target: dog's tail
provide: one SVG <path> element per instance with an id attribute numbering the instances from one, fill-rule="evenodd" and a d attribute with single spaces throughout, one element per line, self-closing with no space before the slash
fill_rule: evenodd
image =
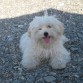
<path id="1" fill-rule="evenodd" d="M 44 10 L 44 16 L 48 16 L 48 11 L 46 10 Z"/>

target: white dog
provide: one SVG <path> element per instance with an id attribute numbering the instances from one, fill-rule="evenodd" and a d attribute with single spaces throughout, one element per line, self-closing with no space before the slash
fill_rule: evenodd
<path id="1" fill-rule="evenodd" d="M 24 67 L 30 69 L 34 68 L 40 64 L 41 63 L 41 59 L 46 59 L 50 58 L 49 61 L 49 65 L 54 69 L 58 69 L 65 68 L 67 63 L 70 61 L 70 53 L 65 49 L 63 45 L 67 40 L 67 38 L 63 35 L 64 29 L 63 24 L 53 16 L 38 16 L 37 18 L 36 16 L 30 24 L 28 30 L 25 34 L 22 35 L 20 42 L 20 47 L 22 51 L 23 55 L 22 60 L 22 62 L 21 62 Z"/>

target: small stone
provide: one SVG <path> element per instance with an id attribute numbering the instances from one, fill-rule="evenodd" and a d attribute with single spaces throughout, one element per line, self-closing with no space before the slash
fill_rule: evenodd
<path id="1" fill-rule="evenodd" d="M 5 62 L 6 61 L 2 58 L 0 58 L 0 65 L 4 64 Z"/>
<path id="2" fill-rule="evenodd" d="M 54 72 L 50 72 L 51 75 L 55 76 L 57 74 Z"/>
<path id="3" fill-rule="evenodd" d="M 19 77 L 23 80 L 25 79 L 24 76 Z"/>
<path id="4" fill-rule="evenodd" d="M 79 75 L 73 75 L 77 78 L 79 78 Z"/>
<path id="5" fill-rule="evenodd" d="M 12 35 L 8 35 L 7 38 L 7 40 L 8 42 L 13 41 L 13 36 Z"/>
<path id="6" fill-rule="evenodd" d="M 35 83 L 44 83 L 44 79 L 40 78 L 41 79 L 36 80 Z"/>
<path id="7" fill-rule="evenodd" d="M 83 31 L 80 32 L 83 34 Z"/>
<path id="8" fill-rule="evenodd" d="M 24 23 L 24 25 L 27 25 L 27 23 Z"/>
<path id="9" fill-rule="evenodd" d="M 23 74 L 22 73 L 22 68 L 18 68 L 19 72 L 19 75 Z"/>
<path id="10" fill-rule="evenodd" d="M 74 51 L 78 51 L 78 48 L 72 47 L 71 46 L 71 50 Z"/>
<path id="11" fill-rule="evenodd" d="M 79 36 L 82 40 L 83 38 L 83 34 L 78 33 L 78 38 Z"/>
<path id="12" fill-rule="evenodd" d="M 27 79 L 27 83 L 32 83 L 32 82 L 28 77 Z"/>
<path id="13" fill-rule="evenodd" d="M 17 79 L 12 82 L 13 83 L 19 83 L 19 79 L 18 81 Z"/>
<path id="14" fill-rule="evenodd" d="M 19 28 L 23 28 L 23 25 L 18 25 Z"/>
<path id="15" fill-rule="evenodd" d="M 52 76 L 47 76 L 43 78 L 45 79 L 44 80 L 48 83 L 48 82 L 52 82 L 56 80 L 56 78 Z"/>
<path id="16" fill-rule="evenodd" d="M 35 80 L 35 76 L 31 75 L 30 74 L 29 79 L 34 82 Z"/>

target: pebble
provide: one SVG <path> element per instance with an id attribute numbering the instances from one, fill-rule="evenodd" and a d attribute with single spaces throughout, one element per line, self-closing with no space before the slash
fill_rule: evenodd
<path id="1" fill-rule="evenodd" d="M 79 75 L 73 75 L 78 78 L 79 78 Z"/>
<path id="2" fill-rule="evenodd" d="M 70 48 L 72 49 L 70 50 L 75 51 L 79 50 L 79 48 L 73 47 Z"/>
<path id="3" fill-rule="evenodd" d="M 7 38 L 8 43 L 9 42 L 13 41 L 13 36 L 12 35 L 8 35 Z"/>
<path id="4" fill-rule="evenodd" d="M 31 79 L 27 78 L 27 83 L 32 83 L 33 81 Z"/>
<path id="5" fill-rule="evenodd" d="M 0 58 L 0 65 L 2 65 L 6 62 L 5 61 L 3 58 Z"/>
<path id="6" fill-rule="evenodd" d="M 82 40 L 83 38 L 83 34 L 78 33 L 78 38 L 79 36 Z"/>
<path id="7" fill-rule="evenodd" d="M 54 72 L 50 72 L 51 75 L 55 76 L 57 74 Z"/>
<path id="8" fill-rule="evenodd" d="M 25 79 L 24 76 L 21 76 L 20 79 L 24 80 Z"/>
<path id="9" fill-rule="evenodd" d="M 34 82 L 35 80 L 35 76 L 31 75 L 30 74 L 29 79 Z"/>
<path id="10" fill-rule="evenodd" d="M 53 76 L 48 76 L 44 77 L 45 82 L 48 82 L 46 83 L 51 82 L 52 82 L 56 80 L 57 79 Z"/>
<path id="11" fill-rule="evenodd" d="M 18 25 L 19 28 L 23 28 L 24 25 Z"/>
<path id="12" fill-rule="evenodd" d="M 41 78 L 37 80 L 36 79 L 35 83 L 46 83 L 43 81 L 45 80 Z"/>
<path id="13" fill-rule="evenodd" d="M 12 82 L 13 83 L 20 83 L 19 80 L 18 81 L 17 79 Z"/>

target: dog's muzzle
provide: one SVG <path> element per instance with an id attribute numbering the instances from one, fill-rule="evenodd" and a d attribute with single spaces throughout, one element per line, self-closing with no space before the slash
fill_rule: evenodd
<path id="1" fill-rule="evenodd" d="M 48 32 L 44 32 L 44 36 L 47 37 L 49 35 Z"/>
<path id="2" fill-rule="evenodd" d="M 44 41 L 47 45 L 50 41 L 50 37 L 48 32 L 44 32 L 43 42 Z"/>

